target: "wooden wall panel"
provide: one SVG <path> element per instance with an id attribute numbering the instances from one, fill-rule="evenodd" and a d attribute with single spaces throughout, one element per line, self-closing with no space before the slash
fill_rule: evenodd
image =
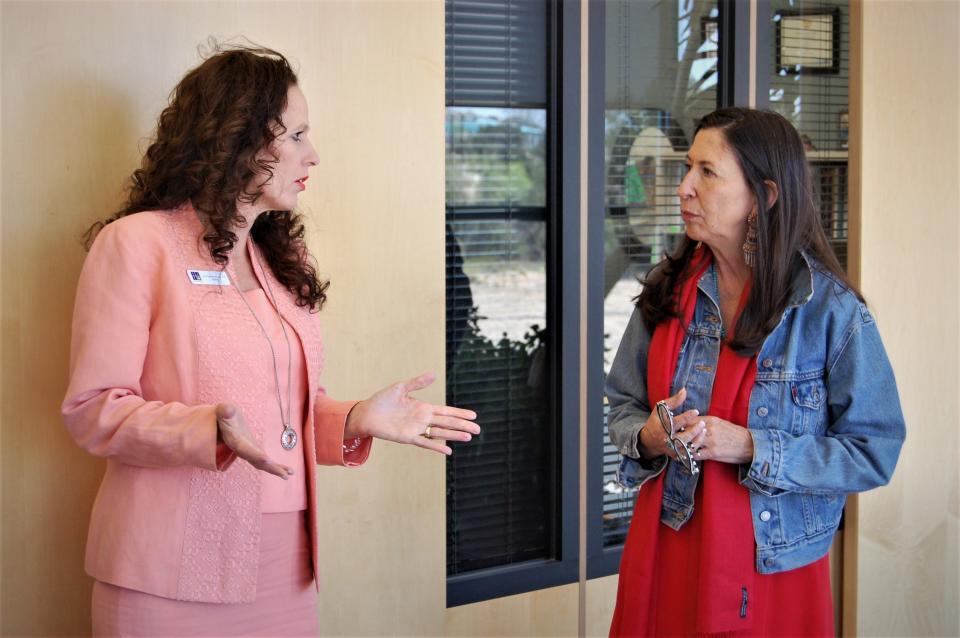
<path id="1" fill-rule="evenodd" d="M 586 636 L 600 638 L 608 635 L 616 602 L 618 575 L 614 575 L 587 581 L 586 602 Z"/>
<path id="2" fill-rule="evenodd" d="M 576 636 L 578 623 L 578 584 L 567 585 L 455 607 L 447 610 L 444 635 L 451 636 L 489 637 L 554 636 L 561 637 Z"/>
<path id="3" fill-rule="evenodd" d="M 960 198 L 960 129 L 958 125 L 960 6 L 954 2 L 909 2 L 862 2 L 858 7 L 861 22 L 859 92 L 859 147 L 853 147 L 854 169 L 860 184 L 860 273 L 862 288 L 876 317 L 897 378 L 907 424 L 907 440 L 892 484 L 859 497 L 856 584 L 858 634 L 863 635 L 960 635 L 958 573 L 958 402 L 960 337 L 958 333 L 960 228 L 956 206 Z"/>

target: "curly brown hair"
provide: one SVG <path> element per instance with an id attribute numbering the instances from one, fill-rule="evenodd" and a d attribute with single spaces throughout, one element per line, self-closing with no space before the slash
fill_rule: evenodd
<path id="1" fill-rule="evenodd" d="M 272 178 L 272 161 L 257 155 L 286 130 L 279 119 L 286 106 L 288 89 L 299 82 L 287 59 L 275 50 L 251 46 L 218 47 L 199 66 L 188 72 L 172 92 L 169 103 L 160 115 L 155 138 L 144 155 L 141 166 L 131 175 L 127 202 L 116 214 L 89 227 L 83 238 L 88 250 L 99 231 L 107 224 L 127 215 L 153 210 L 172 210 L 188 202 L 207 219 L 209 230 L 203 237 L 214 261 L 222 267 L 229 262 L 229 254 L 239 238 L 231 229 L 249 223 L 237 210 L 237 203 L 255 203 L 262 195 L 261 187 L 254 187 L 254 177 L 261 176 L 260 185 Z M 299 306 L 319 310 L 325 301 L 329 282 L 320 280 L 305 248 L 303 223 L 299 214 L 288 211 L 268 211 L 255 219 L 249 235 L 258 244 L 276 278 L 295 295 Z"/>

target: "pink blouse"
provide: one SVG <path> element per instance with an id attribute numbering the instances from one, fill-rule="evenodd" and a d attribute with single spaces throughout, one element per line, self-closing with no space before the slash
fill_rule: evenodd
<path id="1" fill-rule="evenodd" d="M 251 402 L 257 409 L 256 421 L 264 425 L 261 444 L 270 458 L 294 469 L 294 474 L 288 481 L 261 471 L 261 512 L 266 513 L 288 512 L 307 509 L 303 428 L 305 401 L 307 392 L 306 369 L 300 341 L 294 329 L 285 321 L 286 339 L 279 321 L 277 313 L 265 290 L 258 288 L 242 293 L 251 309 L 267 331 L 276 357 L 276 370 L 279 381 L 279 404 L 275 380 L 271 374 L 267 383 L 258 385 L 256 395 Z M 282 423 L 280 405 L 285 415 L 289 408 L 289 424 L 297 433 L 297 446 L 291 450 L 284 449 L 281 444 Z M 268 347 L 268 358 L 261 364 L 273 373 L 274 363 Z M 293 354 L 293 365 L 289 366 L 290 377 L 288 379 L 288 355 L 287 338 L 290 344 L 289 353 Z M 261 335 L 250 335 L 251 342 L 267 343 Z M 287 406 L 288 395 L 291 402 Z"/>

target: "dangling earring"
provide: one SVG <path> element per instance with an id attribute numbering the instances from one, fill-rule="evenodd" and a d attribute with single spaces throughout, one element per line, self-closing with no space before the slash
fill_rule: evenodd
<path id="1" fill-rule="evenodd" d="M 757 212 L 755 208 L 747 219 L 747 231 L 746 238 L 743 244 L 742 249 L 745 262 L 750 268 L 754 268 L 756 263 L 757 241 Z"/>

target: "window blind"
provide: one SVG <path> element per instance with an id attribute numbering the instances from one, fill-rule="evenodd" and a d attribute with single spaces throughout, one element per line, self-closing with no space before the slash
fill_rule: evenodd
<path id="1" fill-rule="evenodd" d="M 846 266 L 848 226 L 848 178 L 847 147 L 849 124 L 849 0 L 774 0 L 771 4 L 770 22 L 772 49 L 770 57 L 770 107 L 791 121 L 800 132 L 807 146 L 814 187 L 820 206 L 822 224 L 842 265 Z"/>
<path id="2" fill-rule="evenodd" d="M 547 31 L 545 27 L 546 2 L 531 0 L 447 0 L 445 4 L 446 50 L 446 93 L 448 106 L 489 106 L 498 107 L 544 105 L 546 100 Z"/>
<path id="3" fill-rule="evenodd" d="M 483 432 L 468 445 L 457 448 L 447 462 L 447 572 L 451 576 L 555 555 L 556 455 L 550 409 L 547 333 L 553 322 L 547 315 L 547 18 L 547 2 L 522 0 L 446 0 L 446 214 L 447 402 L 476 410 Z"/>

